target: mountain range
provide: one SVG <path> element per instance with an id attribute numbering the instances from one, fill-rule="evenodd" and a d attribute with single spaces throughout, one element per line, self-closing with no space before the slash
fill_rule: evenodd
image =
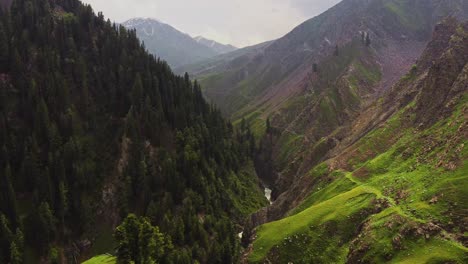
<path id="1" fill-rule="evenodd" d="M 237 48 L 231 45 L 229 45 L 221 44 L 213 40 L 207 39 L 201 36 L 198 36 L 194 38 L 194 40 L 201 44 L 211 48 L 217 52 L 219 54 L 223 54 L 231 52 L 237 49 Z"/>
<path id="2" fill-rule="evenodd" d="M 133 18 L 122 23 L 122 25 L 129 29 L 135 29 L 140 40 L 142 40 L 149 52 L 168 62 L 169 66 L 176 67 L 193 63 L 235 50 L 235 46 L 221 44 L 217 42 L 200 36 L 193 38 L 187 34 L 182 32 L 167 24 L 163 23 L 156 19 L 146 18 Z"/>
<path id="3" fill-rule="evenodd" d="M 434 25 L 444 17 L 451 15 L 462 20 L 467 18 L 468 8 L 466 1 L 457 0 L 443 1 L 429 1 L 371 0 L 365 1 L 345 0 L 322 14 L 305 22 L 283 37 L 277 40 L 216 57 L 197 64 L 176 68 L 177 72 L 188 72 L 200 81 L 203 87 L 205 96 L 219 106 L 225 115 L 238 123 L 243 118 L 252 124 L 252 128 L 257 135 L 261 135 L 265 128 L 265 120 L 270 119 L 272 125 L 281 131 L 281 137 L 275 147 L 278 169 L 280 181 L 274 186 L 281 192 L 294 180 L 294 175 L 303 173 L 306 168 L 314 163 L 310 159 L 314 145 L 319 144 L 324 136 L 336 134 L 343 125 L 351 122 L 356 116 L 410 70 L 417 61 L 424 48 L 431 38 Z M 285 144 L 297 144 L 298 148 L 284 150 Z M 324 157 L 315 157 L 316 162 Z M 298 162 L 293 159 L 308 159 Z"/>
<path id="4" fill-rule="evenodd" d="M 441 225 L 435 239 L 418 245 L 418 252 L 409 255 L 415 259 L 428 250 L 432 243 L 440 243 L 441 233 L 450 232 L 455 239 L 445 241 L 444 249 L 457 251 L 456 264 L 466 257 L 466 248 L 456 249 L 464 240 L 464 214 L 458 215 L 459 210 L 466 210 L 466 203 L 456 208 L 432 206 L 431 199 L 437 200 L 443 191 L 438 186 L 429 184 L 424 188 L 410 188 L 411 184 L 428 181 L 431 166 L 452 180 L 466 173 L 466 153 L 453 154 L 448 143 L 440 143 L 443 150 L 457 158 L 443 160 L 444 153 L 420 150 L 426 134 L 437 133 L 442 138 L 456 138 L 455 143 L 461 152 L 466 142 L 466 128 L 457 109 L 466 109 L 466 48 L 466 24 L 457 24 L 468 19 L 468 5 L 467 1 L 344 0 L 320 15 L 305 22 L 278 40 L 239 50 L 198 63 L 178 68 L 177 72 L 188 72 L 201 82 L 206 97 L 218 105 L 226 116 L 232 119 L 235 124 L 248 123 L 259 140 L 262 153 L 256 159 L 257 171 L 263 182 L 273 190 L 273 204 L 253 215 L 244 233 L 246 245 L 250 245 L 246 260 L 255 263 L 357 263 L 379 263 L 395 259 L 405 259 L 402 255 L 412 242 L 408 234 L 398 234 L 396 230 L 383 234 L 378 223 L 371 221 L 384 213 L 387 225 L 415 225 L 412 220 Z M 464 194 L 463 188 L 456 188 L 442 203 L 459 204 Z M 381 254 L 392 236 L 399 236 L 400 250 L 393 249 L 387 256 Z M 453 70 L 447 83 L 439 83 L 440 91 L 431 82 L 442 80 L 449 71 L 439 72 L 443 65 L 453 65 Z M 442 130 L 439 124 L 449 124 L 456 119 L 459 131 L 450 135 Z M 389 209 L 373 211 L 366 203 L 378 204 L 381 198 Z M 454 215 L 450 220 L 427 217 L 433 213 L 441 216 L 448 212 Z M 338 206 L 334 203 L 349 203 L 353 206 L 331 211 L 326 208 Z M 422 160 L 435 161 L 431 157 L 438 155 L 440 164 L 421 165 Z M 404 180 L 405 174 L 401 172 L 422 175 L 418 178 Z M 406 167 L 391 163 L 392 159 L 406 161 Z M 432 260 L 444 257 L 435 252 L 426 256 Z M 347 216 L 348 222 L 332 215 L 343 213 Z M 301 252 L 305 248 L 309 248 L 306 254 L 296 255 L 291 252 Z M 381 240 L 371 240 L 376 231 Z M 401 219 L 401 223 L 395 224 L 393 218 Z M 346 224 L 360 227 L 356 231 Z M 424 211 L 419 205 L 429 205 Z M 440 24 L 446 17 L 453 17 Z M 452 61 L 455 55 L 460 61 Z M 440 139 L 431 139 L 431 144 Z M 403 209 L 402 213 L 391 212 Z M 378 189 L 369 191 L 369 187 Z M 417 226 L 423 229 L 431 227 Z"/>
<path id="5" fill-rule="evenodd" d="M 254 227 L 251 239 L 251 253 L 245 258 L 251 263 L 281 263 L 286 262 L 301 263 L 465 263 L 468 259 L 466 232 L 467 220 L 466 185 L 468 181 L 467 153 L 466 148 L 468 129 L 466 121 L 468 100 L 468 45 L 468 24 L 448 19 L 436 25 L 433 37 L 414 66 L 378 99 L 368 105 L 352 122 L 319 141 L 303 159 L 309 164 L 316 164 L 296 178 L 288 189 L 279 195 L 271 206 L 253 215 L 247 226 Z M 303 137 L 300 144 L 308 144 Z M 286 147 L 298 148 L 294 143 Z M 274 132 L 269 132 L 270 137 L 275 137 Z M 290 254 L 302 250 L 302 254 Z"/>

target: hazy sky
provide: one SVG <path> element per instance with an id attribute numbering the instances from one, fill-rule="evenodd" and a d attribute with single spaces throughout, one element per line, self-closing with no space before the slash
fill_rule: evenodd
<path id="1" fill-rule="evenodd" d="M 228 43 L 241 47 L 255 44 L 280 37 L 287 33 L 295 27 L 306 20 L 319 14 L 339 2 L 341 0 L 82 0 L 83 2 L 91 4 L 95 12 L 102 11 L 106 17 L 119 23 L 134 17 L 147 17 L 154 18 L 171 25 L 179 30 L 189 34 L 194 37 L 200 35 L 224 43 Z"/>

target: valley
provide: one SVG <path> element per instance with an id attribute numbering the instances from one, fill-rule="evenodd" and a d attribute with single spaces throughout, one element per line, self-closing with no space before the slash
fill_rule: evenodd
<path id="1" fill-rule="evenodd" d="M 466 67 L 466 48 L 454 55 L 454 38 L 466 43 L 464 25 L 451 18 L 439 25 L 442 10 L 440 5 L 405 1 L 369 1 L 365 3 L 343 1 L 337 6 L 301 25 L 283 38 L 256 49 L 248 48 L 236 58 L 223 57 L 183 68 L 192 72 L 200 81 L 207 97 L 222 106 L 223 113 L 235 120 L 246 119 L 261 143 L 270 145 L 265 149 L 273 170 L 262 177 L 273 183 L 274 203 L 252 216 L 246 228 L 252 230 L 251 252 L 244 262 L 252 263 L 382 263 L 389 261 L 396 263 L 436 263 L 447 261 L 461 264 L 468 259 L 464 231 L 466 212 L 463 187 L 448 190 L 444 182 L 466 182 L 466 120 L 466 78 L 463 72 Z M 437 103 L 422 94 L 430 87 L 435 87 L 436 76 L 426 77 L 448 61 L 440 62 L 444 56 L 460 56 L 458 76 L 451 67 L 452 80 L 438 84 L 438 89 L 458 83 L 457 95 L 447 90 L 432 90 L 441 98 Z M 456 11 L 452 14 L 463 22 L 467 15 L 466 5 L 459 1 L 447 1 L 444 7 Z M 452 156 L 451 168 L 440 169 L 444 155 Z M 425 145 L 437 144 L 424 138 L 433 135 L 440 137 L 437 150 Z M 408 22 L 402 12 L 413 13 L 420 20 Z M 452 137 L 443 127 L 448 125 L 454 128 Z M 326 23 L 335 20 L 337 16 L 342 18 L 339 25 Z M 432 117 L 414 115 L 418 111 L 423 111 Z M 443 103 L 447 103 L 442 117 L 439 110 Z M 450 148 L 457 148 L 457 154 L 448 154 Z M 451 203 L 461 207 L 449 209 Z M 441 195 L 447 197 L 439 204 Z M 448 115 L 456 112 L 457 117 Z"/>
<path id="2" fill-rule="evenodd" d="M 0 0 L 0 263 L 168 264 L 353 263 L 468 263 L 468 0 L 342 0 L 322 13 L 303 22 L 280 38 L 242 48 L 226 45 L 199 35 L 194 37 L 156 19 L 135 17 L 120 23 L 112 22 L 90 5 L 77 0 Z"/>

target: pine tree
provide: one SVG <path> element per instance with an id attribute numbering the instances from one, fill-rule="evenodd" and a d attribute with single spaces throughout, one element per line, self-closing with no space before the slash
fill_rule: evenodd
<path id="1" fill-rule="evenodd" d="M 370 34 L 368 33 L 367 32 L 365 42 L 367 47 L 369 47 L 371 44 Z"/>
<path id="2" fill-rule="evenodd" d="M 21 264 L 23 263 L 23 259 L 22 254 L 19 249 L 15 242 L 12 242 L 10 246 L 10 264 Z"/>
<path id="3" fill-rule="evenodd" d="M 131 99 L 132 105 L 138 109 L 139 109 L 140 104 L 143 102 L 143 86 L 141 76 L 140 74 L 137 74 L 131 91 Z"/>
<path id="4" fill-rule="evenodd" d="M 8 263 L 10 252 L 10 246 L 11 242 L 13 239 L 13 234 L 10 229 L 9 222 L 5 215 L 0 212 L 0 262 L 3 263 Z"/>
<path id="5" fill-rule="evenodd" d="M 7 164 L 4 173 L 1 177 L 0 182 L 1 200 L 0 207 L 1 211 L 6 213 L 8 218 L 14 226 L 17 226 L 18 224 L 17 204 L 16 197 L 11 178 L 11 169 L 9 164 Z"/>
<path id="6" fill-rule="evenodd" d="M 50 251 L 50 245 L 57 243 L 57 226 L 60 230 L 60 239 L 67 241 L 91 232 L 89 226 L 96 217 L 93 204 L 100 202 L 103 184 L 113 172 L 117 160 L 120 174 L 117 195 L 122 217 L 147 207 L 148 223 L 139 218 L 116 234 L 121 242 L 119 263 L 158 261 L 161 256 L 161 249 L 165 248 L 163 256 L 169 260 L 191 263 L 194 255 L 202 263 L 207 263 L 211 254 L 218 260 L 228 252 L 235 255 L 233 242 L 226 243 L 224 239 L 211 240 L 219 233 L 227 237 L 232 237 L 233 230 L 217 230 L 224 218 L 235 218 L 239 217 L 230 197 L 223 196 L 225 192 L 240 193 L 230 189 L 238 185 L 237 174 L 255 151 L 254 137 L 245 119 L 239 132 L 234 130 L 233 125 L 223 119 L 219 110 L 205 101 L 199 84 L 191 81 L 188 75 L 176 77 L 166 63 L 147 53 L 136 37 L 136 33 L 103 21 L 102 15 L 94 17 L 90 7 L 85 7 L 77 0 L 44 1 L 16 0 L 11 12 L 1 17 L 4 34 L 0 31 L 0 45 L 8 45 L 8 80 L 0 89 L 0 121 L 1 173 L 9 163 L 13 181 L 0 176 L 2 213 L 6 213 L 10 227 L 23 226 L 26 239 L 43 260 Z M 9 204 L 11 193 L 25 193 L 25 201 L 34 207 L 21 223 L 3 209 L 4 204 Z M 9 237 L 0 255 L 21 255 L 22 247 L 16 240 L 13 248 Z M 169 235 L 177 241 L 176 249 L 180 254 L 169 253 Z M 203 212 L 207 224 L 200 224 L 197 216 Z M 164 236 L 164 247 L 154 246 L 159 244 L 162 231 L 168 235 Z M 148 225 L 162 224 L 161 231 Z M 0 258 L 0 263 L 9 263 L 10 259 Z M 56 7 L 64 12 L 51 13 Z"/>
<path id="7" fill-rule="evenodd" d="M 166 253 L 166 249 L 170 249 L 170 243 L 165 239 L 163 234 L 159 232 L 159 228 L 152 226 L 148 220 L 144 218 L 139 218 L 131 213 L 116 230 L 115 235 L 118 244 L 117 249 L 117 255 L 118 263 L 127 263 L 144 264 L 159 263 L 162 258 Z"/>
<path id="8" fill-rule="evenodd" d="M 60 181 L 58 191 L 58 195 L 59 199 L 58 204 L 58 214 L 62 227 L 66 226 L 65 225 L 65 217 L 67 213 L 68 209 L 68 201 L 67 194 L 68 196 L 68 191 L 63 181 Z"/>
<path id="9" fill-rule="evenodd" d="M 42 250 L 47 250 L 49 245 L 53 241 L 55 234 L 55 224 L 56 222 L 51 209 L 47 202 L 42 202 L 39 206 L 37 214 L 38 224 L 37 236 L 39 239 L 39 245 Z"/>
<path id="10" fill-rule="evenodd" d="M 14 243 L 16 248 L 15 253 L 10 253 L 11 262 L 14 263 L 23 263 L 24 257 L 24 248 L 25 246 L 24 241 L 24 237 L 23 233 L 20 228 L 17 228 L 16 231 L 14 239 L 12 243 L 13 244 Z"/>
<path id="11" fill-rule="evenodd" d="M 23 73 L 23 64 L 22 59 L 19 53 L 17 48 L 15 48 L 12 50 L 11 61 L 11 72 L 13 76 L 20 79 Z"/>
<path id="12" fill-rule="evenodd" d="M 334 56 L 339 56 L 339 47 L 340 46 L 336 45 L 334 53 Z"/>
<path id="13" fill-rule="evenodd" d="M 4 72 L 8 70 L 9 60 L 9 42 L 2 22 L 0 20 L 0 72 Z"/>

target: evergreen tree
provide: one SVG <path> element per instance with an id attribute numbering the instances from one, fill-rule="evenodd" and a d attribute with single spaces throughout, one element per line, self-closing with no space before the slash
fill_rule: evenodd
<path id="1" fill-rule="evenodd" d="M 160 261 L 166 253 L 166 249 L 170 248 L 170 242 L 166 241 L 162 233 L 159 232 L 159 228 L 152 226 L 148 220 L 144 218 L 139 218 L 131 213 L 116 230 L 115 235 L 118 244 L 117 249 L 118 263 L 129 263 L 142 264 L 159 263 Z"/>
<path id="2" fill-rule="evenodd" d="M 248 163 L 255 152 L 256 144 L 253 134 L 245 119 L 238 130 L 222 118 L 220 111 L 205 101 L 199 84 L 191 81 L 188 75 L 176 77 L 166 63 L 148 54 L 133 30 L 129 31 L 122 26 L 118 27 L 103 19 L 102 15 L 94 16 L 91 8 L 76 0 L 39 1 L 35 0 L 15 0 L 10 11 L 2 15 L 0 28 L 0 60 L 0 72 L 9 74 L 0 84 L 0 170 L 10 172 L 0 174 L 0 205 L 9 229 L 24 226 L 25 241 L 45 260 L 49 256 L 50 244 L 73 240 L 94 231 L 93 223 L 103 217 L 94 205 L 101 204 L 104 190 L 106 199 L 117 196 L 117 206 L 123 218 L 132 213 L 146 212 L 151 221 L 137 218 L 131 226 L 115 231 L 120 242 L 119 261 L 124 264 L 134 260 L 140 263 L 157 260 L 191 262 L 197 260 L 201 263 L 221 261 L 223 256 L 239 254 L 233 241 L 226 242 L 221 236 L 233 237 L 234 230 L 218 230 L 224 219 L 239 219 L 242 215 L 231 199 L 223 194 L 244 195 L 249 192 L 233 190 L 240 182 L 239 170 Z M 22 246 L 17 242 L 12 246 L 12 235 L 7 234 L 8 240 L 2 247 L 0 263 L 8 263 L 10 254 L 17 256 L 22 255 Z M 35 208 L 20 222 L 15 203 L 15 193 L 24 194 L 24 202 Z M 118 188 L 103 188 L 104 184 L 116 181 L 109 178 L 118 172 Z M 170 235 L 175 240 L 174 251 L 168 249 Z M 7 58 L 5 70 L 1 68 L 2 59 Z M 158 234 L 166 233 L 163 245 Z M 206 220 L 204 224 L 199 223 L 201 215 Z M 161 225 L 161 231 L 149 225 Z M 104 209 L 105 214 L 114 207 Z"/>
<path id="3" fill-rule="evenodd" d="M 15 242 L 12 242 L 10 248 L 10 264 L 19 264 L 23 263 L 23 258 L 19 248 L 18 247 Z"/>
<path id="4" fill-rule="evenodd" d="M 9 43 L 4 27 L 2 22 L 0 20 L 0 72 L 4 72 L 8 70 L 9 69 L 8 64 L 9 66 Z"/>
<path id="5" fill-rule="evenodd" d="M 8 218 L 14 226 L 17 226 L 18 222 L 17 204 L 16 197 L 11 178 L 11 169 L 8 163 L 3 173 L 0 177 L 0 193 L 1 198 L 0 203 L 0 211 L 5 212 Z"/>
<path id="6" fill-rule="evenodd" d="M 141 76 L 140 74 L 137 74 L 131 91 L 131 101 L 133 106 L 138 108 L 143 101 L 143 86 Z"/>
<path id="7" fill-rule="evenodd" d="M 53 240 L 55 235 L 55 219 L 48 203 L 43 201 L 39 206 L 37 213 L 37 222 L 38 220 L 37 227 L 36 233 L 37 232 L 36 236 L 39 240 L 38 242 L 41 249 L 43 250 L 47 250 L 49 245 Z"/>
<path id="8" fill-rule="evenodd" d="M 8 263 L 10 254 L 10 246 L 11 242 L 13 239 L 13 234 L 11 231 L 8 220 L 4 214 L 0 213 L 0 261 L 3 263 Z"/>

